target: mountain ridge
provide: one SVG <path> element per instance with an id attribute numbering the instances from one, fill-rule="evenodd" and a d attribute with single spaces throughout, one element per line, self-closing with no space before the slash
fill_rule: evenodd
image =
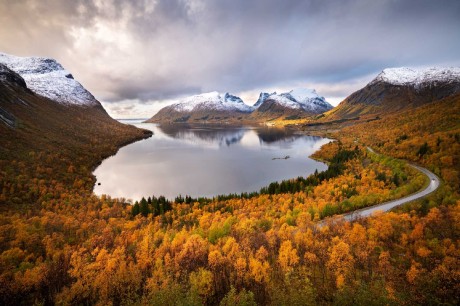
<path id="1" fill-rule="evenodd" d="M 434 67 L 417 69 L 405 67 L 399 67 L 395 68 L 387 68 L 381 71 L 369 84 L 373 84 L 379 82 L 385 82 L 394 85 L 405 85 L 422 86 L 423 84 L 437 82 L 441 81 L 446 82 L 458 81 L 460 77 L 460 67 Z"/>
<path id="2" fill-rule="evenodd" d="M 4 53 L 0 53 L 0 64 L 4 65 L 21 76 L 30 90 L 36 94 L 43 96 L 61 104 L 94 107 L 102 107 L 97 99 L 77 81 L 73 77 L 71 73 L 63 68 L 63 66 L 54 59 L 41 57 L 20 57 Z"/>
<path id="3" fill-rule="evenodd" d="M 340 103 L 337 107 L 326 113 L 326 120 L 335 119 L 343 119 L 352 118 L 360 116 L 374 116 L 387 113 L 392 113 L 406 109 L 418 107 L 444 98 L 460 92 L 460 68 L 445 68 L 437 67 L 418 69 L 402 67 L 402 68 L 386 68 L 364 87 L 351 94 Z"/>

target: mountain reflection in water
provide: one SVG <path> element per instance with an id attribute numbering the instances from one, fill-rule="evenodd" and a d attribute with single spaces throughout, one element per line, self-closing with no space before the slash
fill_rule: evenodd
<path id="1" fill-rule="evenodd" d="M 203 125 L 177 124 L 165 124 L 157 126 L 163 133 L 173 138 L 179 139 L 196 141 L 198 139 L 206 142 L 229 146 L 238 143 L 248 131 L 254 131 L 259 139 L 260 143 L 268 145 L 272 143 L 283 142 L 283 143 L 294 142 L 297 138 L 306 137 L 313 140 L 321 139 L 321 137 L 313 136 L 308 136 L 297 134 L 292 130 L 284 128 L 272 127 L 257 127 L 235 126 Z"/>

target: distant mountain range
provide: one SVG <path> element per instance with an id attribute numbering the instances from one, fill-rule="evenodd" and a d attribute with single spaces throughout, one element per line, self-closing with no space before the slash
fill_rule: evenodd
<path id="1" fill-rule="evenodd" d="M 455 68 L 427 68 L 423 69 L 397 68 L 385 69 L 363 88 L 353 93 L 334 108 L 313 89 L 297 88 L 285 93 L 272 93 L 262 92 L 254 106 L 247 105 L 240 97 L 227 93 L 223 94 L 216 92 L 205 93 L 184 98 L 169 106 L 164 107 L 147 122 L 234 123 L 264 122 L 278 119 L 319 118 L 323 121 L 382 115 L 416 107 L 442 99 L 460 92 L 460 68 Z M 53 59 L 37 57 L 21 57 L 0 53 L 0 84 L 3 89 L 0 107 L 0 121 L 11 127 L 15 127 L 22 114 L 12 110 L 29 105 L 28 99 L 56 107 L 72 108 L 84 113 L 87 119 L 96 114 L 99 119 L 116 125 L 120 123 L 110 118 L 97 99 L 76 80 L 69 71 Z"/>
<path id="2" fill-rule="evenodd" d="M 422 69 L 400 68 L 391 68 L 384 70 L 374 79 L 363 88 L 351 94 L 335 108 L 326 114 L 327 118 L 336 119 L 351 118 L 359 116 L 376 115 L 397 112 L 405 109 L 417 107 L 428 103 L 433 102 L 460 92 L 460 68 L 432 68 Z"/>
<path id="3" fill-rule="evenodd" d="M 389 68 L 384 70 L 373 80 L 363 88 L 350 95 L 335 108 L 331 105 L 313 89 L 297 88 L 285 93 L 260 93 L 259 98 L 253 106 L 249 106 L 236 96 L 214 92 L 185 98 L 170 106 L 163 108 L 147 122 L 186 122 L 190 123 L 211 122 L 217 123 L 228 122 L 261 122 L 279 119 L 295 119 L 313 117 L 324 113 L 323 120 L 348 119 L 363 116 L 374 116 L 380 114 L 391 113 L 429 103 L 460 92 L 460 68 L 430 68 L 422 69 L 400 68 Z"/>
<path id="4" fill-rule="evenodd" d="M 211 92 L 184 98 L 176 103 L 165 107 L 152 117 L 148 122 L 186 122 L 190 123 L 207 122 L 243 121 L 260 119 L 264 120 L 286 116 L 308 116 L 320 114 L 333 108 L 324 98 L 319 96 L 315 90 L 299 88 L 286 93 L 260 93 L 258 101 L 252 106 L 245 104 L 242 99 L 229 93 L 221 94 L 217 92 Z"/>

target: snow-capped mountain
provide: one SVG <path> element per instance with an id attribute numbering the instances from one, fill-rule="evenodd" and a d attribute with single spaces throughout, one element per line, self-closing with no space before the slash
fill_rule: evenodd
<path id="1" fill-rule="evenodd" d="M 27 86 L 32 92 L 45 97 L 62 104 L 84 106 L 100 106 L 100 104 L 89 91 L 86 90 L 80 83 L 75 80 L 70 72 L 66 70 L 57 62 L 53 59 L 38 57 L 21 57 L 0 53 L 0 63 L 4 64 L 10 69 L 20 75 L 25 81 Z"/>
<path id="2" fill-rule="evenodd" d="M 460 93 L 460 67 L 446 68 L 441 68 L 437 67 L 420 69 L 401 67 L 403 68 L 391 68 L 385 69 L 381 72 L 369 83 L 363 88 L 353 93 L 338 105 L 329 115 L 333 118 L 351 118 L 361 116 L 374 116 L 377 114 L 382 114 L 389 113 L 416 107 L 429 103 L 437 101 L 455 94 Z"/>
<path id="3" fill-rule="evenodd" d="M 328 111 L 334 107 L 326 101 L 324 97 L 319 96 L 314 89 L 301 88 L 297 88 L 288 92 L 279 94 L 275 93 L 270 94 L 266 93 L 261 93 L 258 100 L 254 106 L 257 109 L 255 113 L 275 113 L 281 115 L 288 111 L 293 116 L 296 111 L 299 115 L 310 114 L 319 114 Z"/>
<path id="4" fill-rule="evenodd" d="M 55 94 L 59 99 L 70 94 L 72 90 L 60 94 L 60 90 L 65 91 L 66 87 L 61 86 L 63 82 L 54 80 L 61 73 L 66 73 L 59 64 L 52 60 L 32 58 L 21 58 L 1 54 L 0 59 L 0 149 L 2 157 L 15 159 L 14 150 L 43 151 L 58 150 L 66 156 L 53 162 L 67 164 L 72 156 L 83 156 L 88 169 L 94 166 L 103 157 L 116 153 L 117 148 L 127 143 L 151 136 L 151 132 L 118 122 L 109 116 L 96 100 L 90 100 L 84 91 L 86 99 L 82 100 L 81 95 L 76 98 L 67 97 L 71 100 L 56 100 Z M 33 92 L 46 83 L 48 89 L 45 93 L 47 97 Z M 69 182 L 59 176 L 52 176 L 62 184 Z M 64 85 L 73 87 L 78 86 L 73 83 L 67 83 L 64 79 Z M 35 159 L 26 159 L 33 165 Z M 74 152 L 74 155 L 66 155 L 68 152 Z"/>
<path id="5" fill-rule="evenodd" d="M 228 93 L 222 94 L 214 91 L 214 92 L 205 93 L 184 98 L 180 100 L 176 103 L 163 108 L 147 122 L 191 122 L 195 123 L 204 122 L 224 122 L 228 121 L 241 120 L 253 111 L 254 108 L 244 103 L 243 100 L 238 97 Z"/>
<path id="6" fill-rule="evenodd" d="M 242 99 L 228 93 L 224 94 L 213 92 L 196 95 L 182 99 L 176 103 L 165 107 L 152 117 L 148 122 L 187 122 L 191 123 L 208 122 L 227 122 L 258 121 L 265 120 L 266 116 L 273 118 L 274 113 L 276 118 L 283 115 L 294 116 L 302 116 L 322 113 L 333 108 L 330 104 L 314 90 L 302 88 L 298 88 L 286 93 L 260 93 L 258 101 L 252 106 L 245 104 Z"/>
<path id="7" fill-rule="evenodd" d="M 213 92 L 200 94 L 184 98 L 177 103 L 171 105 L 171 108 L 177 111 L 183 112 L 187 112 L 198 111 L 208 109 L 208 110 L 229 111 L 243 112 L 246 113 L 252 112 L 253 108 L 245 104 L 242 99 L 229 93 L 221 94 L 215 91 Z"/>

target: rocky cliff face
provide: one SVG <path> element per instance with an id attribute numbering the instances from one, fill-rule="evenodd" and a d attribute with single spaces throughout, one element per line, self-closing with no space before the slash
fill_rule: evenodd
<path id="1" fill-rule="evenodd" d="M 14 84 L 24 88 L 28 88 L 27 87 L 25 80 L 18 74 L 12 70 L 8 68 L 5 64 L 0 64 L 0 82 L 7 84 Z"/>

